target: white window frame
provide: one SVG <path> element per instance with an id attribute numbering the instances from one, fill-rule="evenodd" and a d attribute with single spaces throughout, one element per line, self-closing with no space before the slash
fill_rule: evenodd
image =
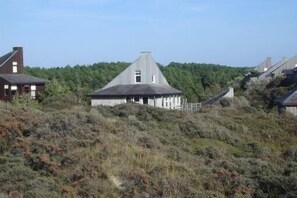
<path id="1" fill-rule="evenodd" d="M 9 85 L 4 85 L 4 89 L 9 89 Z"/>
<path id="2" fill-rule="evenodd" d="M 135 80 L 134 78 L 135 82 L 136 83 L 141 83 L 141 70 L 135 70 L 134 75 L 135 73 Z M 137 77 L 140 77 L 140 81 L 137 81 Z"/>
<path id="3" fill-rule="evenodd" d="M 31 98 L 34 99 L 36 98 L 36 90 L 31 90 Z"/>
<path id="4" fill-rule="evenodd" d="M 154 73 L 152 76 L 152 83 L 156 83 L 156 75 Z"/>
<path id="5" fill-rule="evenodd" d="M 11 88 L 11 90 L 17 90 L 17 86 L 16 85 L 12 85 Z"/>
<path id="6" fill-rule="evenodd" d="M 18 63 L 14 61 L 13 63 L 12 61 L 12 64 L 13 66 L 17 66 L 18 64 Z"/>
<path id="7" fill-rule="evenodd" d="M 31 85 L 30 88 L 31 91 L 36 91 L 36 85 Z"/>
<path id="8" fill-rule="evenodd" d="M 13 66 L 13 73 L 17 73 L 17 66 Z"/>

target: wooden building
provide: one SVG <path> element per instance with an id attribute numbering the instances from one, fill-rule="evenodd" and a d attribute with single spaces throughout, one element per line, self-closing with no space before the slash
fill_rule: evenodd
<path id="1" fill-rule="evenodd" d="M 170 86 L 157 65 L 153 59 L 150 52 L 142 52 L 140 57 L 132 64 L 110 82 L 102 88 L 88 95 L 91 97 L 91 106 L 101 105 L 112 106 L 123 103 L 132 102 L 170 109 L 177 109 L 181 107 L 181 96 L 182 92 Z"/>
<path id="2" fill-rule="evenodd" d="M 23 47 L 13 47 L 13 51 L 10 52 L 0 57 L 0 100 L 8 101 L 12 100 L 14 96 L 26 93 L 30 94 L 31 98 L 34 99 L 36 98 L 38 92 L 44 91 L 44 87 L 47 80 L 46 80 L 28 75 L 24 74 Z"/>

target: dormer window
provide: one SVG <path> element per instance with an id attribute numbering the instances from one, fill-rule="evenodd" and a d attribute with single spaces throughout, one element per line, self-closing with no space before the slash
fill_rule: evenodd
<path id="1" fill-rule="evenodd" d="M 135 70 L 135 83 L 140 83 L 141 81 L 141 70 Z"/>
<path id="2" fill-rule="evenodd" d="M 17 67 L 18 63 L 16 62 L 14 62 L 12 63 L 13 67 L 13 73 L 17 73 Z"/>

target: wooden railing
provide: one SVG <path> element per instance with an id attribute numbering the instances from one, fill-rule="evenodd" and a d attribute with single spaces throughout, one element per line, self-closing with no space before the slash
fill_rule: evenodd
<path id="1" fill-rule="evenodd" d="M 183 110 L 190 111 L 195 111 L 200 109 L 202 105 L 200 104 L 202 103 L 185 103 L 181 105 L 181 109 Z"/>

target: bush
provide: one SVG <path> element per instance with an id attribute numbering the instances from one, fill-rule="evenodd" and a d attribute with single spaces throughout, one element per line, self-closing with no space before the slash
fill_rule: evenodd
<path id="1" fill-rule="evenodd" d="M 207 157 L 211 159 L 219 159 L 224 157 L 225 153 L 225 149 L 220 147 L 215 147 L 209 146 L 207 147 L 199 148 L 196 152 L 197 155 L 199 155 Z"/>

